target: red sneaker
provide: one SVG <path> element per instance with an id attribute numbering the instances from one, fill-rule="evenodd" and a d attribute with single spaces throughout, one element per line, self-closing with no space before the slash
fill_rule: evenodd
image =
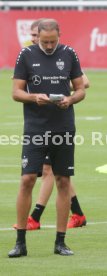
<path id="1" fill-rule="evenodd" d="M 70 218 L 69 222 L 68 220 L 67 228 L 72 228 L 81 227 L 86 225 L 86 218 L 83 214 L 83 216 L 81 216 L 77 214 L 73 214 Z"/>
<path id="2" fill-rule="evenodd" d="M 32 231 L 30 230 L 36 230 L 40 229 L 40 222 L 35 221 L 31 216 L 29 216 L 27 221 L 27 225 L 26 230 Z M 17 229 L 17 224 L 15 224 L 14 223 L 13 228 Z"/>

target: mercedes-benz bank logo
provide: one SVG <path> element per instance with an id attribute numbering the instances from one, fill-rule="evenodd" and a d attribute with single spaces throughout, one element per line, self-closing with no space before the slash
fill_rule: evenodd
<path id="1" fill-rule="evenodd" d="M 39 85 L 41 83 L 41 79 L 40 76 L 36 75 L 35 74 L 32 78 L 33 84 L 35 85 Z"/>

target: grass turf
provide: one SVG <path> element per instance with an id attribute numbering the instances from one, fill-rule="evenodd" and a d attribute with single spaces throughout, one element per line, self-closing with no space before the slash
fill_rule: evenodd
<path id="1" fill-rule="evenodd" d="M 107 275 L 107 263 L 106 259 L 107 253 L 107 216 L 106 212 L 107 208 L 107 174 L 102 174 L 95 171 L 96 167 L 107 164 L 107 155 L 106 151 L 107 145 L 107 94 L 107 72 L 86 72 L 91 84 L 90 89 L 86 90 L 87 95 L 86 99 L 75 107 L 76 117 L 77 135 L 82 135 L 84 138 L 84 144 L 80 146 L 76 145 L 75 162 L 75 175 L 73 179 L 78 197 L 83 210 L 87 217 L 88 224 L 85 228 L 69 229 L 66 236 L 66 242 L 74 252 L 74 256 L 69 257 L 65 257 L 54 255 L 53 251 L 55 236 L 55 228 L 48 228 L 42 227 L 40 231 L 35 231 L 27 232 L 27 237 L 28 257 L 16 259 L 10 259 L 7 257 L 8 251 L 12 249 L 15 243 L 16 236 L 16 232 L 11 230 L 3 230 L 3 228 L 11 228 L 13 223 L 16 222 L 16 212 L 15 207 L 17 194 L 19 186 L 20 174 L 20 163 L 21 145 L 6 145 L 6 139 L 3 146 L 3 135 L 22 135 L 23 126 L 22 105 L 11 100 L 12 80 L 11 82 L 12 71 L 0 71 L 0 81 L 1 85 L 0 96 L 0 143 L 0 207 L 1 212 L 0 221 L 0 269 L 1 275 L 5 276 L 24 275 L 28 276 L 33 275 L 42 276 L 64 276 L 75 275 L 79 276 L 92 275 Z M 47 207 L 41 219 L 42 226 L 46 225 L 55 225 L 56 215 L 55 201 L 56 193 L 55 187 Z M 33 193 L 33 198 L 32 209 L 35 204 L 40 186 L 41 179 L 38 179 L 36 186 Z M 92 134 L 97 132 L 102 134 L 101 141 L 102 145 L 97 141 L 92 146 Z"/>

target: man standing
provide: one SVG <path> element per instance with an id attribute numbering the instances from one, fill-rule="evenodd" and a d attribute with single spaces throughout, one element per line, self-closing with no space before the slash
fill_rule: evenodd
<path id="1" fill-rule="evenodd" d="M 27 226 L 27 230 L 35 230 L 40 229 L 40 219 L 43 212 L 51 195 L 54 185 L 54 177 L 51 166 L 51 162 L 49 156 L 46 156 L 44 163 L 42 175 L 42 186 L 41 184 L 39 195 L 37 199 L 37 202 L 34 209 L 33 210 L 32 215 L 28 217 Z M 86 225 L 86 218 L 80 205 L 76 194 L 75 191 L 72 181 L 70 179 L 71 187 L 71 200 L 70 209 L 72 213 L 72 214 L 67 225 L 67 228 L 71 228 L 80 227 Z M 40 18 L 33 22 L 31 26 L 31 40 L 33 44 L 37 44 L 38 42 L 38 27 L 39 23 L 44 19 L 42 18 Z M 85 88 L 89 88 L 89 81 L 86 75 L 85 76 L 84 72 L 82 76 L 84 85 Z M 14 227 L 17 228 L 17 226 L 15 223 Z"/>
<path id="2" fill-rule="evenodd" d="M 14 249 L 9 252 L 9 257 L 18 257 L 27 255 L 26 242 L 26 238 L 25 240 L 27 219 L 31 205 L 32 190 L 37 177 L 42 168 L 45 157 L 49 151 L 52 168 L 55 178 L 58 192 L 56 205 L 57 211 L 57 230 L 54 251 L 55 254 L 66 255 L 72 255 L 73 253 L 65 244 L 64 240 L 65 238 L 67 223 L 70 206 L 70 176 L 74 174 L 74 142 L 75 128 L 73 104 L 77 103 L 84 99 L 85 95 L 81 69 L 78 58 L 74 50 L 68 46 L 59 44 L 59 27 L 57 22 L 52 19 L 47 19 L 42 21 L 41 21 L 38 27 L 39 39 L 39 45 L 33 45 L 22 50 L 16 62 L 14 77 L 13 96 L 14 100 L 24 103 L 24 138 L 25 136 L 30 139 L 30 143 L 24 143 L 22 153 L 22 172 L 21 183 L 17 201 L 17 226 L 18 224 L 16 245 Z M 70 94 L 70 80 L 72 81 L 74 92 L 71 96 Z M 57 100 L 59 94 L 64 95 L 61 100 Z M 54 99 L 50 98 L 50 94 L 54 94 Z"/>
<path id="3" fill-rule="evenodd" d="M 50 197 L 54 186 L 54 177 L 51 166 L 51 161 L 48 154 L 45 159 L 42 174 L 42 186 L 41 184 L 39 195 L 37 199 L 37 202 L 33 211 L 29 217 L 28 217 L 26 229 L 29 230 L 36 230 L 40 229 L 41 225 L 40 223 L 40 219 Z M 70 178 L 71 190 L 71 198 L 70 209 L 72 213 L 72 214 L 67 225 L 67 228 L 72 228 L 85 226 L 86 224 L 86 218 L 82 210 L 80 205 L 72 182 Z M 38 42 L 38 27 L 39 23 L 44 19 L 40 18 L 33 22 L 31 26 L 31 40 L 33 44 L 37 44 Z M 82 76 L 85 89 L 89 87 L 89 81 L 86 75 L 84 73 Z M 17 223 L 12 226 L 16 229 L 17 229 Z"/>

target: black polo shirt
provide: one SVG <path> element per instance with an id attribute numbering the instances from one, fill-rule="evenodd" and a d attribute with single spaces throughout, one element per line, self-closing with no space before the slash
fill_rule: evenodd
<path id="1" fill-rule="evenodd" d="M 70 96 L 70 80 L 80 77 L 84 73 L 82 73 L 78 57 L 74 49 L 69 47 L 65 45 L 59 44 L 55 52 L 51 55 L 47 55 L 40 49 L 38 45 L 34 45 L 25 48 L 20 52 L 16 62 L 14 73 L 14 78 L 26 80 L 27 84 L 25 89 L 26 93 L 43 93 L 48 95 L 51 94 L 63 94 L 66 96 Z M 54 104 L 50 104 L 39 106 L 35 103 L 25 103 L 24 106 L 24 132 L 28 133 L 29 132 L 33 133 L 49 131 L 56 132 L 60 132 L 71 131 L 75 129 L 74 112 L 73 105 L 70 106 L 65 110 L 58 107 Z"/>

